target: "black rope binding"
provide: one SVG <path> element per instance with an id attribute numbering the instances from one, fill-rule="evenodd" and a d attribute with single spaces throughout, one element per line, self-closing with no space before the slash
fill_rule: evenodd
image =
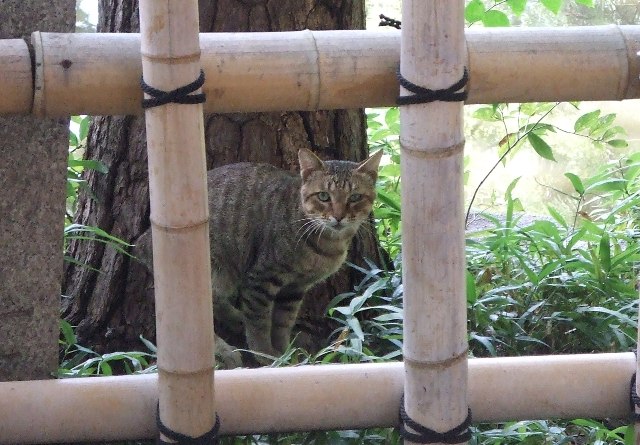
<path id="1" fill-rule="evenodd" d="M 142 91 L 153 97 L 146 99 L 142 99 L 142 105 L 143 109 L 155 107 L 170 103 L 187 104 L 197 104 L 206 102 L 206 95 L 203 93 L 191 94 L 203 86 L 205 79 L 204 71 L 201 68 L 199 77 L 193 82 L 189 84 L 170 91 L 163 91 L 152 87 L 146 83 L 142 77 L 140 82 Z"/>
<path id="2" fill-rule="evenodd" d="M 157 445 L 218 445 L 218 434 L 220 426 L 220 420 L 217 412 L 215 415 L 216 420 L 212 429 L 199 437 L 192 437 L 172 430 L 163 424 L 160 417 L 159 407 L 158 405 L 156 420 L 159 433 L 156 441 Z M 160 434 L 161 434 L 174 442 L 167 442 L 161 438 Z"/>
<path id="3" fill-rule="evenodd" d="M 399 105 L 404 105 L 428 103 L 436 101 L 451 102 L 465 101 L 468 96 L 468 91 L 458 91 L 464 88 L 468 81 L 469 77 L 467 68 L 465 66 L 463 75 L 461 79 L 453 85 L 447 88 L 434 90 L 422 87 L 412 83 L 402 76 L 399 67 L 397 71 L 397 77 L 401 86 L 415 94 L 408 96 L 399 96 L 395 102 Z"/>
<path id="4" fill-rule="evenodd" d="M 408 96 L 399 96 L 396 101 L 397 105 L 404 105 L 428 103 L 436 101 L 451 102 L 465 101 L 468 96 L 468 91 L 458 91 L 466 86 L 469 77 L 467 68 L 465 66 L 462 78 L 456 83 L 449 88 L 434 90 L 422 87 L 412 83 L 402 76 L 399 67 L 397 71 L 397 78 L 400 85 L 409 91 L 415 94 Z M 378 26 L 391 26 L 401 30 L 401 21 L 388 17 L 381 13 L 379 17 L 381 20 Z"/>
<path id="5" fill-rule="evenodd" d="M 421 425 L 409 417 L 404 407 L 404 393 L 400 403 L 399 415 L 400 421 L 399 433 L 402 438 L 409 441 L 422 444 L 438 443 L 455 444 L 469 441 L 471 438 L 471 432 L 469 428 L 472 421 L 471 409 L 469 407 L 467 417 L 462 424 L 443 433 L 440 433 Z M 414 432 L 408 431 L 407 427 L 411 428 Z"/>
<path id="6" fill-rule="evenodd" d="M 392 18 L 388 17 L 383 14 L 380 14 L 379 17 L 381 21 L 380 20 L 379 26 L 389 26 L 393 27 L 397 29 L 401 29 L 401 21 L 396 20 Z"/>

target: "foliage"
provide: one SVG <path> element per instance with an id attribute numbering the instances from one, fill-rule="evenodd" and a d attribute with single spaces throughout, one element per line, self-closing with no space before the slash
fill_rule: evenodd
<path id="1" fill-rule="evenodd" d="M 71 240 L 83 240 L 103 243 L 113 248 L 120 253 L 127 255 L 127 248 L 131 246 L 124 241 L 107 233 L 99 227 L 72 223 L 74 215 L 77 209 L 78 193 L 82 191 L 92 196 L 92 192 L 88 187 L 84 175 L 88 171 L 92 170 L 105 175 L 108 171 L 107 166 L 100 161 L 84 158 L 90 120 L 88 116 L 73 116 L 71 120 L 72 124 L 69 135 L 69 145 L 67 171 L 67 191 L 64 236 L 64 249 L 66 253 Z M 64 257 L 65 261 L 83 266 L 76 259 L 65 253 Z"/>
<path id="2" fill-rule="evenodd" d="M 152 343 L 141 337 L 141 341 L 149 348 L 150 352 L 118 352 L 103 354 L 99 354 L 88 348 L 78 345 L 76 337 L 72 327 L 67 321 L 60 320 L 61 339 L 59 341 L 62 359 L 57 374 L 58 378 L 97 376 L 109 376 L 114 374 L 114 367 L 117 374 L 134 374 L 156 372 L 156 366 L 150 363 L 156 359 L 156 348 Z"/>
<path id="3" fill-rule="evenodd" d="M 536 2 L 525 0 L 471 0 L 467 2 L 465 9 L 465 19 L 469 25 L 480 23 L 487 27 L 499 27 L 510 26 L 513 22 L 518 23 L 519 19 L 528 7 L 533 8 L 541 6 L 549 12 L 557 16 L 564 4 L 564 0 L 542 0 Z M 575 0 L 575 4 L 586 6 L 592 8 L 594 5 L 594 0 Z"/>

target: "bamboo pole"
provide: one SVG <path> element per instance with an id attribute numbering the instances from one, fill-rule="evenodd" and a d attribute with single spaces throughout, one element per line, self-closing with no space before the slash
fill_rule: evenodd
<path id="1" fill-rule="evenodd" d="M 204 107 L 206 112 L 229 112 L 350 108 L 393 105 L 399 87 L 394 73 L 399 63 L 400 34 L 396 31 L 311 31 L 272 33 L 231 33 L 201 34 L 202 64 L 208 76 L 204 88 L 209 98 Z M 640 97 L 639 62 L 635 52 L 640 51 L 640 26 L 611 26 L 592 27 L 536 28 L 512 28 L 467 30 L 468 66 L 472 76 L 467 103 L 483 103 L 570 100 L 620 100 Z M 96 115 L 141 113 L 138 83 L 141 72 L 138 34 L 65 34 L 37 33 L 36 44 L 41 41 L 42 72 L 35 81 L 44 92 L 36 97 L 36 111 L 42 116 L 62 116 L 82 113 Z M 0 114 L 12 113 L 4 102 L 10 99 L 4 95 L 0 97 Z M 11 75 L 7 67 L 0 64 L 0 77 Z M 29 108 L 25 106 L 18 112 L 29 113 Z"/>
<path id="2" fill-rule="evenodd" d="M 213 394 L 214 344 L 208 223 L 208 207 L 202 105 L 169 104 L 147 109 L 145 116 L 148 151 L 156 310 L 156 326 L 158 349 L 159 412 L 162 423 L 172 430 L 193 437 L 198 437 L 210 431 L 215 423 L 215 415 Z M 140 15 L 142 64 L 145 83 L 157 89 L 168 91 L 190 84 L 200 76 L 198 7 L 197 0 L 140 0 Z"/>
<path id="3" fill-rule="evenodd" d="M 33 96 L 33 80 L 29 50 L 25 41 L 21 39 L 6 39 L 0 41 L 0 82 L 2 94 L 0 96 L 0 115 L 23 114 L 27 114 L 31 112 Z"/>
<path id="4" fill-rule="evenodd" d="M 441 434 L 461 425 L 467 417 L 467 353 L 463 208 L 463 153 L 462 102 L 437 102 L 425 104 L 401 106 L 400 111 L 400 126 L 403 226 L 404 339 L 403 355 L 405 367 L 404 402 L 407 414 L 419 424 Z M 463 1 L 435 0 L 431 2 L 404 0 L 402 6 L 402 31 L 400 71 L 409 82 L 431 89 L 447 88 L 459 81 L 463 74 L 465 63 Z M 401 87 L 400 96 L 413 94 Z"/>
<path id="5" fill-rule="evenodd" d="M 382 364 L 303 366 L 294 368 L 218 371 L 215 378 L 215 393 L 221 419 L 221 434 L 246 434 L 258 432 L 299 431 L 397 426 L 397 402 L 402 391 L 404 374 L 402 362 Z M 469 359 L 469 398 L 475 421 L 488 422 L 550 418 L 626 418 L 629 413 L 628 392 L 630 379 L 637 364 L 633 353 L 611 354 L 570 355 L 476 359 Z M 158 375 L 128 376 L 0 383 L 0 444 L 79 442 L 133 440 L 153 437 L 156 431 L 154 417 L 158 394 Z"/>
<path id="6" fill-rule="evenodd" d="M 634 429 L 635 443 L 636 445 L 640 445 L 640 406 L 639 404 L 640 400 L 634 396 L 640 395 L 640 378 L 637 376 L 640 376 L 640 358 L 638 358 L 637 349 L 636 350 L 635 365 L 636 367 L 634 376 L 635 382 L 629 391 L 635 391 L 635 393 L 631 395 L 632 408 L 634 415 L 633 417 L 634 421 L 633 425 Z M 637 336 L 638 336 L 637 345 L 640 345 L 640 328 L 639 326 Z M 640 314 L 639 319 L 640 321 Z"/>

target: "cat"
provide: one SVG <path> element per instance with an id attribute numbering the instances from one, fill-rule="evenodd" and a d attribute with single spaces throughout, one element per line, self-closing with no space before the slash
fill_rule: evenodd
<path id="1" fill-rule="evenodd" d="M 291 340 L 292 331 L 305 291 L 334 274 L 343 264 L 351 242 L 363 223 L 369 218 L 376 195 L 375 184 L 382 151 L 378 151 L 361 163 L 334 160 L 322 161 L 308 149 L 301 149 L 298 154 L 300 173 L 289 172 L 268 164 L 238 163 L 216 168 L 208 172 L 211 261 L 215 325 L 229 332 L 244 333 L 248 349 L 258 352 L 255 359 L 262 364 L 272 363 L 266 356 L 278 357 L 285 351 Z M 234 348 L 216 338 L 218 352 L 229 355 Z M 227 363 L 237 367 L 239 358 L 234 354 Z"/>

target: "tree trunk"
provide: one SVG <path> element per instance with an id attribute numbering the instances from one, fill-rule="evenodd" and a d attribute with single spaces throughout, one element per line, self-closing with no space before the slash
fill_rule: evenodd
<path id="1" fill-rule="evenodd" d="M 76 326 L 79 342 L 101 352 L 140 349 L 139 335 L 155 342 L 154 298 L 152 277 L 141 263 L 98 243 L 74 242 L 70 247 L 70 254 L 92 268 L 68 264 L 65 271 L 63 308 L 65 318 Z M 338 111 L 234 114 L 205 116 L 205 135 L 207 154 L 207 168 L 243 161 L 267 162 L 292 170 L 297 168 L 297 150 L 302 147 L 310 148 L 323 158 L 361 160 L 367 156 L 364 114 L 362 110 L 336 110 Z M 86 178 L 94 197 L 84 194 L 80 197 L 76 222 L 95 225 L 135 245 L 137 239 L 149 226 L 149 211 L 144 121 L 140 118 L 127 116 L 95 117 L 89 133 L 87 157 L 102 160 L 110 169 L 106 175 L 90 170 Z M 278 31 L 310 29 L 360 29 L 364 27 L 364 2 L 351 0 L 221 0 L 217 1 L 200 1 L 200 24 L 202 32 L 257 31 Z M 331 330 L 325 316 L 326 304 L 338 293 L 350 290 L 359 278 L 352 269 L 346 267 L 324 284 L 319 285 L 307 295 L 297 325 L 302 346 L 313 350 L 323 346 Z M 101 0 L 98 32 L 136 32 L 138 28 L 137 2 Z M 351 261 L 362 264 L 362 258 L 378 258 L 375 239 L 368 234 L 352 248 Z"/>

